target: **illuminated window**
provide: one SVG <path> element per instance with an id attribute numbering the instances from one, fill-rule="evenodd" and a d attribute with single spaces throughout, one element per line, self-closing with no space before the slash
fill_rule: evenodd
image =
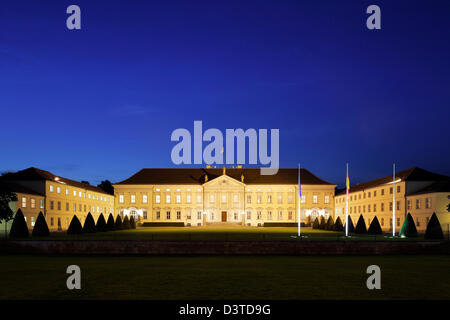
<path id="1" fill-rule="evenodd" d="M 76 190 L 73 190 L 73 195 L 75 198 L 77 194 Z"/>
<path id="2" fill-rule="evenodd" d="M 27 202 L 26 197 L 22 197 L 22 208 L 26 208 L 27 204 Z"/>
<path id="3" fill-rule="evenodd" d="M 250 204 L 251 204 L 252 197 L 250 196 L 252 195 L 247 195 L 247 203 Z"/>
<path id="4" fill-rule="evenodd" d="M 143 203 L 147 203 L 148 202 L 148 198 L 146 194 L 145 193 L 142 197 L 142 201 Z"/>
<path id="5" fill-rule="evenodd" d="M 261 211 L 257 211 L 257 220 L 261 220 L 262 216 L 262 215 Z"/>
<path id="6" fill-rule="evenodd" d="M 35 204 L 35 199 L 33 198 L 31 198 L 31 208 L 35 208 L 36 202 Z"/>
<path id="7" fill-rule="evenodd" d="M 50 192 L 53 192 L 54 191 L 54 187 L 55 186 L 51 185 L 49 187 Z"/>
<path id="8" fill-rule="evenodd" d="M 202 198 L 201 194 L 197 194 L 197 203 L 201 203 L 202 202 Z"/>
<path id="9" fill-rule="evenodd" d="M 226 203 L 227 199 L 226 194 L 222 194 L 222 203 Z"/>
<path id="10" fill-rule="evenodd" d="M 238 194 L 234 194 L 234 198 L 233 199 L 234 203 L 237 203 L 239 200 Z"/>
<path id="11" fill-rule="evenodd" d="M 73 211 L 76 212 L 76 208 L 77 208 L 75 203 L 74 205 L 73 203 Z"/>
<path id="12" fill-rule="evenodd" d="M 325 195 L 324 202 L 327 204 L 329 204 L 330 200 L 330 196 L 329 195 Z"/>
<path id="13" fill-rule="evenodd" d="M 171 202 L 171 198 L 170 194 L 167 194 L 166 197 L 166 203 L 170 203 Z"/>
<path id="14" fill-rule="evenodd" d="M 272 195 L 268 195 L 267 198 L 267 203 L 272 203 Z"/>
<path id="15" fill-rule="evenodd" d="M 317 195 L 313 195 L 313 203 L 316 204 L 318 203 L 318 196 Z"/>
<path id="16" fill-rule="evenodd" d="M 181 203 L 181 196 L 182 195 L 178 194 L 176 196 L 176 203 Z"/>
<path id="17" fill-rule="evenodd" d="M 257 195 L 257 203 L 260 204 L 261 202 L 261 195 Z"/>
<path id="18" fill-rule="evenodd" d="M 247 211 L 247 220 L 251 220 L 251 211 Z"/>
<path id="19" fill-rule="evenodd" d="M 88 199 L 91 199 L 91 195 L 92 194 L 88 193 Z"/>
<path id="20" fill-rule="evenodd" d="M 157 194 L 155 200 L 156 203 L 160 203 L 160 196 L 161 195 Z"/>
<path id="21" fill-rule="evenodd" d="M 306 201 L 306 195 L 302 195 L 301 198 L 301 203 L 305 203 Z"/>
<path id="22" fill-rule="evenodd" d="M 136 197 L 133 193 L 131 196 L 131 203 L 135 203 L 136 201 Z"/>
<path id="23" fill-rule="evenodd" d="M 191 194 L 187 194 L 186 197 L 186 201 L 187 203 L 191 203 Z"/>
<path id="24" fill-rule="evenodd" d="M 31 226 L 34 226 L 35 224 L 35 218 L 33 217 L 31 217 Z"/>
<path id="25" fill-rule="evenodd" d="M 80 190 L 79 192 L 79 196 L 81 199 L 82 195 L 82 192 Z M 97 199 L 98 201 L 98 198 Z"/>
<path id="26" fill-rule="evenodd" d="M 65 190 L 65 194 L 68 195 L 69 195 L 69 190 L 67 187 Z"/>
<path id="27" fill-rule="evenodd" d="M 44 200 L 42 199 L 40 199 L 40 209 L 44 209 Z"/>
<path id="28" fill-rule="evenodd" d="M 119 195 L 119 203 L 124 203 L 124 196 L 123 195 Z"/>
<path id="29" fill-rule="evenodd" d="M 268 211 L 268 220 L 272 220 L 272 211 Z"/>
<path id="30" fill-rule="evenodd" d="M 59 187 L 57 187 L 57 193 L 60 194 L 61 192 L 61 188 Z"/>
<path id="31" fill-rule="evenodd" d="M 214 196 L 212 193 L 210 196 L 210 203 L 214 203 Z"/>

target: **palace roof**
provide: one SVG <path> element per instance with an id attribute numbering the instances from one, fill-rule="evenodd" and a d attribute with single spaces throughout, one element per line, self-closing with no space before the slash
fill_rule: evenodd
<path id="1" fill-rule="evenodd" d="M 220 168 L 144 168 L 126 180 L 116 183 L 116 185 L 143 185 L 150 184 L 154 185 L 163 184 L 195 184 L 202 185 L 205 181 L 205 176 L 208 175 L 208 182 L 222 175 L 224 170 Z M 260 169 L 254 168 L 235 168 L 226 170 L 226 175 L 240 181 L 243 174 L 244 178 L 244 184 L 251 185 L 262 185 L 267 184 L 271 185 L 280 184 L 298 184 L 298 169 L 279 169 L 276 175 L 260 175 Z M 301 184 L 308 185 L 335 185 L 319 178 L 306 169 L 301 169 Z"/>

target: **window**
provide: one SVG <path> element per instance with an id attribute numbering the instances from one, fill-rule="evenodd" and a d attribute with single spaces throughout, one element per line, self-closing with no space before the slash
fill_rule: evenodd
<path id="1" fill-rule="evenodd" d="M 330 199 L 329 195 L 325 195 L 324 201 L 327 205 L 328 203 L 329 205 Z"/>
<path id="2" fill-rule="evenodd" d="M 257 203 L 260 204 L 261 202 L 261 195 L 257 195 Z"/>
<path id="3" fill-rule="evenodd" d="M 411 200 L 407 200 L 407 210 L 411 210 Z"/>
<path id="4" fill-rule="evenodd" d="M 197 194 L 197 203 L 201 203 L 202 202 L 202 198 L 201 194 Z"/>
<path id="5" fill-rule="evenodd" d="M 156 214 L 156 219 L 159 220 L 160 220 L 160 211 L 157 211 Z"/>
<path id="6" fill-rule="evenodd" d="M 239 199 L 238 194 L 234 194 L 233 199 L 234 203 L 238 203 L 239 201 Z"/>
<path id="7" fill-rule="evenodd" d="M 222 195 L 221 199 L 222 203 L 226 203 L 227 199 L 226 194 L 222 194 Z"/>
<path id="8" fill-rule="evenodd" d="M 431 207 L 430 203 L 431 201 L 430 202 L 431 199 L 430 198 L 426 198 L 425 201 L 425 208 L 427 208 L 427 209 Z"/>
<path id="9" fill-rule="evenodd" d="M 42 199 L 40 199 L 40 209 L 44 209 L 44 200 Z"/>
<path id="10" fill-rule="evenodd" d="M 376 212 L 376 204 L 374 204 L 373 207 L 373 212 Z"/>
<path id="11" fill-rule="evenodd" d="M 171 202 L 171 198 L 170 194 L 166 194 L 166 203 L 170 203 Z"/>
<path id="12" fill-rule="evenodd" d="M 282 220 L 283 218 L 283 216 L 282 211 L 278 211 L 278 220 Z"/>
<path id="13" fill-rule="evenodd" d="M 371 192 L 369 190 L 368 194 L 368 198 L 372 197 L 371 196 Z"/>
<path id="14" fill-rule="evenodd" d="M 76 193 L 77 194 L 75 189 L 74 191 L 73 189 L 73 196 L 76 197 Z"/>
<path id="15" fill-rule="evenodd" d="M 31 226 L 34 226 L 35 224 L 35 218 L 33 217 L 31 217 Z"/>
<path id="16" fill-rule="evenodd" d="M 419 228 L 420 226 L 420 221 L 418 217 L 416 220 L 416 224 Z"/>
<path id="17" fill-rule="evenodd" d="M 133 193 L 131 196 L 131 203 L 135 203 L 136 201 L 136 197 Z"/>
<path id="18" fill-rule="evenodd" d="M 279 192 L 277 198 L 278 204 L 281 204 L 283 199 L 281 192 L 280 194 Z"/>
<path id="19" fill-rule="evenodd" d="M 400 218 L 397 218 L 397 227 L 401 226 L 400 225 Z"/>
<path id="20" fill-rule="evenodd" d="M 249 220 L 251 220 L 251 211 L 247 211 L 247 215 L 246 219 Z"/>
<path id="21" fill-rule="evenodd" d="M 76 212 L 76 208 L 77 208 L 75 203 L 74 205 L 73 203 L 73 211 Z"/>
<path id="22" fill-rule="evenodd" d="M 376 189 L 373 193 L 373 196 L 376 197 L 377 193 Z"/>
<path id="23" fill-rule="evenodd" d="M 272 211 L 268 211 L 268 220 L 272 220 Z"/>
<path id="24" fill-rule="evenodd" d="M 82 204 L 79 204 L 79 212 L 83 211 L 82 210 Z M 97 212 L 98 212 L 98 211 L 97 210 Z"/>
<path id="25" fill-rule="evenodd" d="M 234 215 L 234 220 L 238 220 L 238 213 L 235 212 Z"/>
<path id="26" fill-rule="evenodd" d="M 26 208 L 27 204 L 27 202 L 26 197 L 22 197 L 22 208 Z"/>
<path id="27" fill-rule="evenodd" d="M 317 195 L 313 195 L 313 203 L 316 204 L 318 203 L 318 196 Z"/>
<path id="28" fill-rule="evenodd" d="M 214 215 L 213 211 L 210 215 L 210 219 L 213 220 L 214 220 Z"/>
<path id="29" fill-rule="evenodd" d="M 420 209 L 420 200 L 418 199 L 416 199 L 416 209 Z"/>
<path id="30" fill-rule="evenodd" d="M 65 190 L 65 194 L 68 195 L 69 195 L 69 190 L 67 187 Z"/>
<path id="31" fill-rule="evenodd" d="M 160 203 L 161 199 L 160 200 L 160 196 L 161 195 L 157 194 L 155 199 L 155 203 Z"/>
<path id="32" fill-rule="evenodd" d="M 186 201 L 187 203 L 191 203 L 191 194 L 187 194 L 186 197 Z"/>
<path id="33" fill-rule="evenodd" d="M 54 224 L 54 219 L 52 216 L 50 219 L 50 225 L 53 226 Z"/>
<path id="34" fill-rule="evenodd" d="M 384 189 L 381 189 L 381 195 L 384 196 Z"/>
<path id="35" fill-rule="evenodd" d="M 59 210 L 60 212 L 61 208 L 61 203 L 59 200 L 57 203 L 57 210 Z"/>
<path id="36" fill-rule="evenodd" d="M 400 210 L 400 201 L 397 201 L 396 204 L 396 210 Z"/>
<path id="37" fill-rule="evenodd" d="M 168 211 L 166 213 L 166 219 L 169 220 L 170 220 L 171 213 L 172 212 Z"/>
<path id="38" fill-rule="evenodd" d="M 51 185 L 50 184 L 49 189 L 50 192 L 54 192 L 54 187 L 55 186 Z"/>
<path id="39" fill-rule="evenodd" d="M 214 203 L 214 196 L 212 193 L 210 196 L 210 203 Z"/>
<path id="40" fill-rule="evenodd" d="M 389 204 L 389 210 L 392 211 L 393 209 L 393 204 L 391 201 Z"/>
<path id="41" fill-rule="evenodd" d="M 88 195 L 88 199 L 91 199 L 91 194 L 89 193 Z"/>
<path id="42" fill-rule="evenodd" d="M 181 220 L 181 212 L 179 211 L 176 212 L 177 216 L 177 220 Z"/>
<path id="43" fill-rule="evenodd" d="M 35 208 L 36 204 L 35 199 L 33 198 L 31 198 L 31 208 Z"/>
<path id="44" fill-rule="evenodd" d="M 178 194 L 176 196 L 176 203 L 181 203 L 181 196 L 182 195 Z"/>
<path id="45" fill-rule="evenodd" d="M 57 189 L 57 193 L 60 194 L 61 193 L 61 189 L 58 185 Z"/>
<path id="46" fill-rule="evenodd" d="M 399 186 L 397 186 L 397 193 L 400 193 L 401 187 Z"/>
<path id="47" fill-rule="evenodd" d="M 267 198 L 267 203 L 272 203 L 272 195 L 268 195 Z"/>
<path id="48" fill-rule="evenodd" d="M 393 188 L 391 186 L 390 188 L 389 191 L 390 189 L 390 194 L 394 193 L 393 192 Z"/>
<path id="49" fill-rule="evenodd" d="M 100 209 L 98 205 L 97 207 L 97 213 L 101 212 L 100 211 Z M 80 209 L 81 211 L 81 208 Z"/>
<path id="50" fill-rule="evenodd" d="M 288 211 L 288 218 L 289 220 L 293 220 L 293 212 L 292 211 Z"/>
<path id="51" fill-rule="evenodd" d="M 290 193 L 288 195 L 288 203 L 291 204 L 293 203 L 293 195 L 294 194 Z"/>
<path id="52" fill-rule="evenodd" d="M 54 208 L 54 201 L 50 201 L 50 210 L 53 210 Z"/>
<path id="53" fill-rule="evenodd" d="M 384 226 L 384 218 L 381 218 L 381 226 Z"/>
<path id="54" fill-rule="evenodd" d="M 381 211 L 384 212 L 384 203 L 381 203 Z"/>
<path id="55" fill-rule="evenodd" d="M 262 216 L 261 211 L 257 211 L 257 220 L 261 220 Z"/>
<path id="56" fill-rule="evenodd" d="M 370 214 L 371 210 L 371 206 L 372 205 L 368 204 L 368 211 Z M 370 225 L 370 222 L 369 223 Z"/>
<path id="57" fill-rule="evenodd" d="M 79 193 L 78 192 L 80 199 L 82 196 L 82 192 L 80 190 Z M 98 201 L 98 197 L 97 195 L 97 199 Z"/>
<path id="58" fill-rule="evenodd" d="M 301 198 L 301 203 L 305 203 L 306 201 L 306 195 L 302 195 Z"/>
<path id="59" fill-rule="evenodd" d="M 142 197 L 142 201 L 143 203 L 147 203 L 148 201 L 148 197 L 145 193 Z"/>
<path id="60" fill-rule="evenodd" d="M 86 212 L 87 211 L 87 207 L 85 203 L 84 208 L 84 212 Z"/>
<path id="61" fill-rule="evenodd" d="M 203 212 L 199 211 L 197 213 L 197 220 L 201 220 L 202 218 L 202 213 Z"/>
<path id="62" fill-rule="evenodd" d="M 247 203 L 250 204 L 251 204 L 251 199 L 252 199 L 251 195 L 247 195 Z"/>

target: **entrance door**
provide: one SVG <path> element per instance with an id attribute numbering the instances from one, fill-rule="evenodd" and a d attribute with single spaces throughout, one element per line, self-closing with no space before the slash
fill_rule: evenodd
<path id="1" fill-rule="evenodd" d="M 222 217 L 221 221 L 224 222 L 228 221 L 227 220 L 227 212 L 226 211 L 222 211 Z"/>

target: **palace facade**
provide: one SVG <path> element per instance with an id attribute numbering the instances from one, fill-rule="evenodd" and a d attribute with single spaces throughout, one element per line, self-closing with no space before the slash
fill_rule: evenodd
<path id="1" fill-rule="evenodd" d="M 348 212 L 355 226 L 361 213 L 368 227 L 376 215 L 384 232 L 392 232 L 393 205 L 395 205 L 395 222 L 396 231 L 399 231 L 407 214 L 411 213 L 416 225 L 418 232 L 425 232 L 427 224 L 431 216 L 435 211 L 444 231 L 446 231 L 450 222 L 450 182 L 449 177 L 433 173 L 416 167 L 398 172 L 395 176 L 395 188 L 393 183 L 394 179 L 391 175 L 351 186 L 349 191 Z M 335 195 L 335 217 L 339 217 L 345 222 L 346 206 L 346 191 L 342 190 Z M 395 204 L 394 203 L 394 192 L 395 194 Z"/>
<path id="2" fill-rule="evenodd" d="M 118 183 L 114 184 L 116 214 L 133 216 L 141 222 L 155 222 L 162 223 L 179 222 L 187 226 L 199 226 L 215 223 L 230 223 L 248 226 L 262 226 L 268 222 L 294 223 L 298 221 L 298 169 L 280 169 L 276 175 L 261 175 L 259 169 L 217 169 L 208 168 L 204 169 L 142 169 L 130 178 Z M 321 215 L 327 217 L 333 213 L 335 185 L 319 178 L 305 169 L 301 169 L 301 185 L 302 197 L 300 203 L 302 222 L 307 222 Z"/>
<path id="3" fill-rule="evenodd" d="M 1 177 L 1 182 L 10 185 L 12 191 L 16 192 L 18 200 L 17 203 L 11 204 L 13 210 L 21 209 L 26 219 L 29 229 L 33 227 L 39 213 L 42 212 L 46 219 L 48 226 L 51 231 L 61 231 L 67 229 L 73 216 L 76 215 L 83 225 L 89 211 L 96 221 L 102 212 L 105 216 L 105 220 L 114 210 L 114 195 L 106 193 L 103 189 L 83 183 L 58 176 L 46 171 L 32 167 L 27 169 L 13 173 L 9 173 Z"/>

